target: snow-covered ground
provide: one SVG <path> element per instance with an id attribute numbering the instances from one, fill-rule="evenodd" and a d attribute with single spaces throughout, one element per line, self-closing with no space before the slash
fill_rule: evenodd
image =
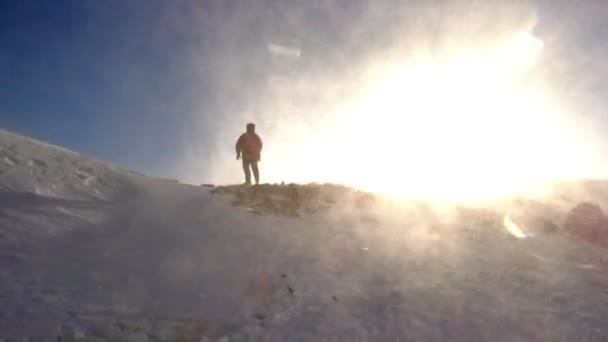
<path id="1" fill-rule="evenodd" d="M 198 187 L 148 177 L 107 165 L 85 156 L 0 130 L 0 340 L 11 341 L 224 341 L 608 341 L 608 274 L 601 260 L 605 252 L 596 246 L 569 236 L 561 227 L 565 210 L 588 192 L 565 191 L 550 205 L 521 201 L 508 208 L 501 206 L 481 208 L 434 208 L 422 203 L 400 203 L 336 186 L 265 185 L 255 189 Z M 525 224 L 539 227 L 527 239 L 515 239 L 503 226 L 505 212 L 511 210 L 520 217 L 527 208 L 542 216 Z M 594 184 L 587 195 L 601 202 L 603 192 Z"/>

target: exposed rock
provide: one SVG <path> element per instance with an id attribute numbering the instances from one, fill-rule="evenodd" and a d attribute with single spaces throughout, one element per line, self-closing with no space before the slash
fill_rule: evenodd
<path id="1" fill-rule="evenodd" d="M 221 186 L 215 187 L 212 193 L 217 194 L 231 194 L 233 198 L 232 205 L 247 207 L 250 212 L 257 214 L 272 214 L 291 217 L 299 217 L 305 213 L 312 213 L 328 209 L 335 204 L 344 202 L 348 199 L 359 209 L 369 206 L 374 202 L 375 198 L 373 194 L 354 190 L 344 186 L 329 184 L 315 184 L 301 185 L 291 184 L 287 185 L 269 184 L 254 186 Z"/>

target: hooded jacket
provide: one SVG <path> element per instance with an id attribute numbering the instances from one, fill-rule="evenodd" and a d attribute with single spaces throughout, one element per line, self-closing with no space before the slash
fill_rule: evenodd
<path id="1" fill-rule="evenodd" d="M 236 150 L 237 154 L 242 154 L 243 161 L 259 161 L 260 159 L 262 147 L 263 146 L 261 138 L 256 134 L 254 128 L 248 127 L 246 132 L 241 135 L 238 139 L 236 143 Z"/>

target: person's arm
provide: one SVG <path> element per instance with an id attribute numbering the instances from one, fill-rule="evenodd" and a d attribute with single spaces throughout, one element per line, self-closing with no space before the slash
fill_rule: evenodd
<path id="1" fill-rule="evenodd" d="M 260 139 L 259 135 L 256 135 L 257 140 L 259 148 L 258 159 L 258 161 L 261 161 L 261 152 L 263 145 L 261 138 Z"/>
<path id="2" fill-rule="evenodd" d="M 242 149 L 242 140 L 243 136 L 241 135 L 238 139 L 235 146 L 236 154 L 237 155 L 236 159 L 239 160 L 240 158 L 241 153 Z"/>

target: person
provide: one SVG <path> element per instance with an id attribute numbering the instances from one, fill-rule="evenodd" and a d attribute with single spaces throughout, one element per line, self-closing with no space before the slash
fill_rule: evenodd
<path id="1" fill-rule="evenodd" d="M 256 186 L 259 184 L 259 173 L 258 164 L 261 158 L 262 141 L 255 131 L 255 124 L 249 122 L 246 126 L 246 132 L 239 137 L 236 143 L 236 147 L 237 161 L 242 157 L 242 164 L 245 177 L 245 185 L 251 185 L 251 171 L 253 171 Z"/>

